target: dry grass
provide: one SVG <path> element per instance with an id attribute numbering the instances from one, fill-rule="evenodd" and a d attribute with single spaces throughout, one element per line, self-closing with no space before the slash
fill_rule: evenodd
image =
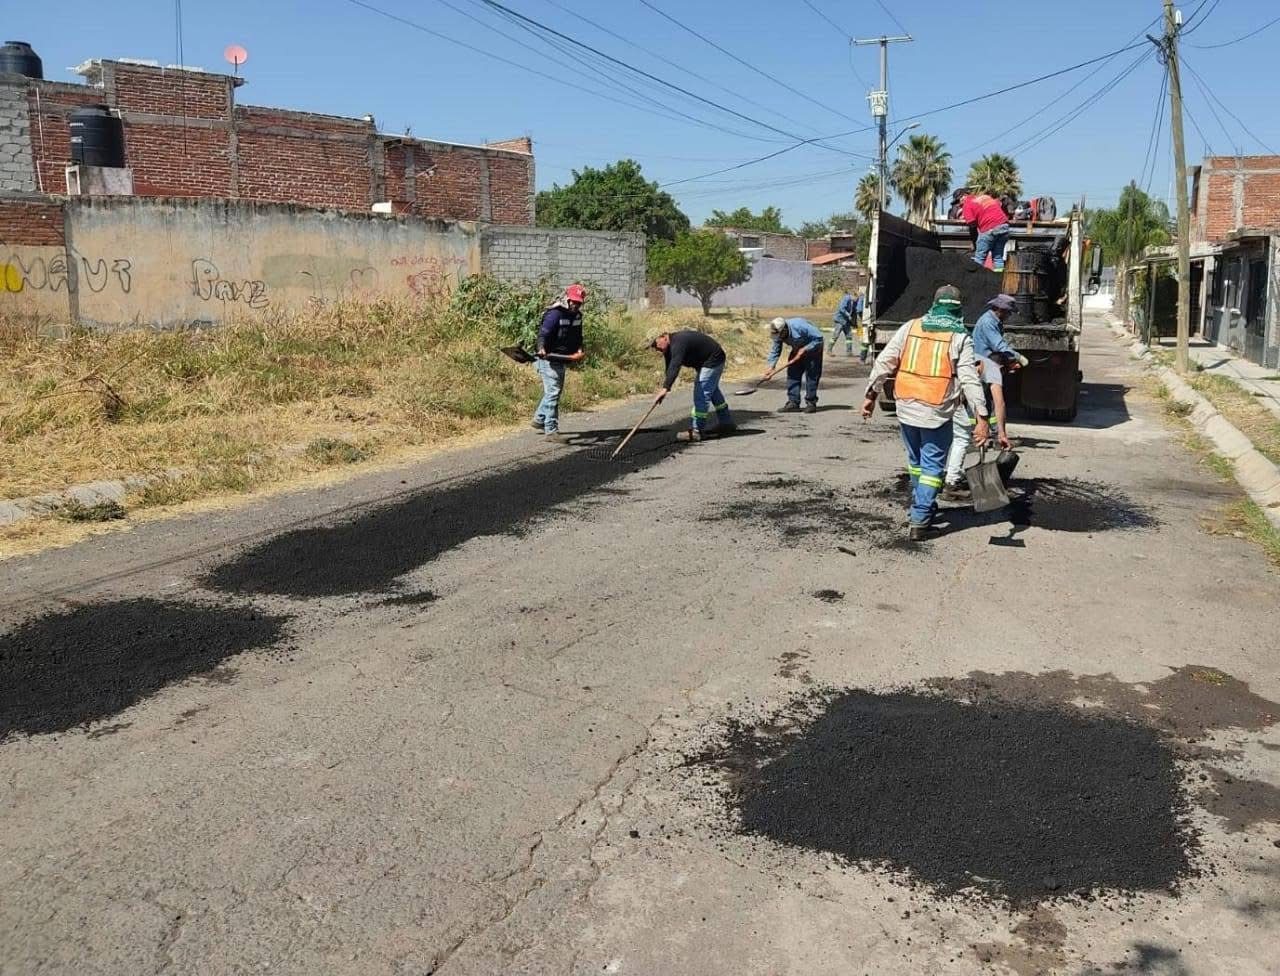
<path id="1" fill-rule="evenodd" d="M 1274 567 L 1280 570 L 1280 532 L 1270 522 L 1260 507 L 1251 500 L 1246 499 L 1231 504 L 1220 513 L 1202 519 L 1203 528 L 1213 534 L 1227 535 L 1252 542 L 1260 547 Z"/>
<path id="2" fill-rule="evenodd" d="M 1260 452 L 1274 463 L 1280 464 L 1280 420 L 1247 391 L 1225 375 L 1201 374 L 1194 377 L 1191 382 L 1194 388 L 1213 404 L 1220 413 L 1249 439 Z"/>
<path id="3" fill-rule="evenodd" d="M 128 512 L 290 482 L 329 467 L 371 462 L 514 423 L 534 405 L 542 388 L 531 368 L 513 363 L 496 351 L 503 338 L 498 322 L 468 319 L 452 308 L 385 302 L 372 304 L 336 304 L 208 330 L 83 333 L 53 340 L 0 321 L 0 498 L 17 498 L 94 480 L 144 474 L 156 479 L 126 502 Z M 635 316 L 616 309 L 588 324 L 588 362 L 571 375 L 563 402 L 567 410 L 581 409 L 658 385 L 661 360 L 640 341 L 647 328 L 704 328 L 715 333 L 733 356 L 756 358 L 764 345 L 763 331 L 738 316 L 706 320 L 694 309 Z M 32 535 L 32 527 L 0 534 L 0 538 Z"/>

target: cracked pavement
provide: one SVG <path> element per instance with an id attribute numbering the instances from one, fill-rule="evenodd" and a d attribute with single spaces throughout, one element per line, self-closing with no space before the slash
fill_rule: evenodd
<path id="1" fill-rule="evenodd" d="M 1026 528 L 1021 549 L 991 545 L 1008 523 L 974 521 L 929 543 L 923 555 L 850 542 L 841 524 L 789 546 L 753 523 L 698 521 L 754 478 L 804 477 L 844 496 L 893 481 L 903 466 L 895 425 L 881 416 L 865 427 L 856 417 L 864 370 L 830 359 L 819 415 L 749 417 L 750 436 L 706 443 L 614 481 L 521 537 L 476 537 L 399 580 L 398 591 L 433 590 L 437 602 L 387 607 L 388 591 L 310 600 L 209 595 L 200 578 L 245 541 L 545 450 L 530 434 L 328 487 L 134 528 L 0 566 L 7 620 L 111 598 L 196 596 L 288 615 L 288 655 L 239 654 L 213 675 L 173 684 L 93 727 L 0 742 L 0 974 L 359 974 L 363 976 L 632 973 L 642 976 L 863 973 L 1268 974 L 1280 919 L 1280 826 L 1265 817 L 1239 829 L 1197 806 L 1193 814 L 1212 870 L 1181 894 L 1108 905 L 1050 904 L 1028 915 L 977 902 L 939 901 L 891 876 L 724 832 L 715 794 L 680 773 L 681 759 L 732 706 L 769 706 L 813 684 L 881 688 L 978 672 L 1107 674 L 1139 687 L 1191 662 L 1217 669 L 1280 701 L 1275 655 L 1279 577 L 1247 541 L 1205 533 L 1199 517 L 1239 496 L 1196 461 L 1147 397 L 1124 350 L 1100 324 L 1086 333 L 1084 409 L 1076 426 L 1012 424 L 1027 441 L 1018 476 L 1101 481 L 1154 509 L 1159 528 L 1085 533 Z M 1220 729 L 1207 737 L 1234 775 L 1280 785 L 1280 729 Z M 568 418 L 567 430 L 628 427 L 635 405 Z M 779 395 L 765 391 L 736 405 L 771 411 Z M 669 423 L 688 409 L 683 387 L 664 408 Z M 846 594 L 830 604 L 810 595 L 825 587 Z"/>

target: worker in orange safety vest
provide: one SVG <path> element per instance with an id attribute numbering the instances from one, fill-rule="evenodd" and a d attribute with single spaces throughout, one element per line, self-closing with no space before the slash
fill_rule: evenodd
<path id="1" fill-rule="evenodd" d="M 907 322 L 898 329 L 875 361 L 862 406 L 862 416 L 868 420 L 887 379 L 894 378 L 894 395 L 913 493 L 908 536 L 913 542 L 926 539 L 937 509 L 937 495 L 943 486 L 945 467 L 953 434 L 952 419 L 963 398 L 978 419 L 973 437 L 980 443 L 986 440 L 989 433 L 983 388 L 975 364 L 973 343 L 963 324 L 961 291 L 947 284 L 937 290 L 932 307 L 924 316 Z"/>

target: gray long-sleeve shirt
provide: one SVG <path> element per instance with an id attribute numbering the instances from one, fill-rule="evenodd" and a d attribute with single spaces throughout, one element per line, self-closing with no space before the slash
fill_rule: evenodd
<path id="1" fill-rule="evenodd" d="M 949 353 L 953 366 L 953 375 L 942 404 L 937 406 L 913 399 L 896 399 L 897 415 L 900 423 L 920 428 L 936 428 L 950 422 L 963 397 L 970 406 L 973 416 L 985 416 L 985 396 L 975 362 L 972 338 L 966 333 L 952 334 Z M 867 393 L 880 393 L 886 381 L 896 373 L 912 322 L 907 322 L 899 328 L 876 359 L 867 388 Z"/>

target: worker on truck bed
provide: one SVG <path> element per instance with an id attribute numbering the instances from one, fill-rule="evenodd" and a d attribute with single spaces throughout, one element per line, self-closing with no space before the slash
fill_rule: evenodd
<path id="1" fill-rule="evenodd" d="M 543 382 L 544 393 L 530 425 L 535 429 L 546 434 L 549 441 L 558 442 L 562 440 L 558 432 L 558 407 L 564 384 L 567 361 L 581 361 L 584 357 L 581 309 L 586 297 L 585 289 L 580 284 L 571 284 L 565 290 L 563 296 L 546 309 L 539 330 L 535 368 Z M 567 358 L 549 359 L 548 354 Z"/>
<path id="2" fill-rule="evenodd" d="M 800 412 L 801 388 L 803 379 L 805 400 L 804 413 L 817 413 L 817 392 L 823 364 L 824 336 L 820 329 L 806 319 L 798 317 L 789 319 L 778 317 L 771 320 L 770 329 L 773 342 L 767 361 L 767 368 L 761 382 L 769 381 L 781 368 L 786 368 L 788 379 L 787 402 L 780 408 L 780 412 Z M 777 366 L 784 344 L 795 351 L 783 366 Z"/>
<path id="3" fill-rule="evenodd" d="M 727 402 L 719 387 L 719 381 L 726 364 L 726 356 L 722 347 L 710 336 L 701 332 L 686 330 L 673 333 L 663 331 L 651 340 L 650 346 L 663 353 L 666 363 L 666 371 L 662 385 L 655 397 L 655 403 L 660 403 L 670 391 L 683 367 L 691 368 L 695 373 L 693 385 L 693 404 L 690 429 L 677 435 L 677 440 L 695 443 L 702 440 L 709 412 L 708 407 L 714 407 L 717 417 L 717 432 L 722 435 L 730 433 L 735 429 Z"/>
<path id="4" fill-rule="evenodd" d="M 973 436 L 984 442 L 989 434 L 983 391 L 973 356 L 973 344 L 962 322 L 962 294 L 956 286 L 946 285 L 937 290 L 933 305 L 923 317 L 907 321 L 897 330 L 875 361 L 862 406 L 862 417 L 870 419 L 876 399 L 889 377 L 894 377 L 896 406 L 913 492 L 908 536 L 913 542 L 925 539 L 933 519 L 953 434 L 952 419 L 963 397 L 978 418 Z"/>
<path id="5" fill-rule="evenodd" d="M 986 257 L 991 254 L 994 270 L 1003 271 L 1005 248 L 1010 231 L 1009 219 L 1000 201 L 989 195 L 982 193 L 974 194 L 967 188 L 960 188 L 952 197 L 961 204 L 961 219 L 970 226 L 971 230 L 976 236 L 973 260 L 980 265 L 985 265 Z"/>

